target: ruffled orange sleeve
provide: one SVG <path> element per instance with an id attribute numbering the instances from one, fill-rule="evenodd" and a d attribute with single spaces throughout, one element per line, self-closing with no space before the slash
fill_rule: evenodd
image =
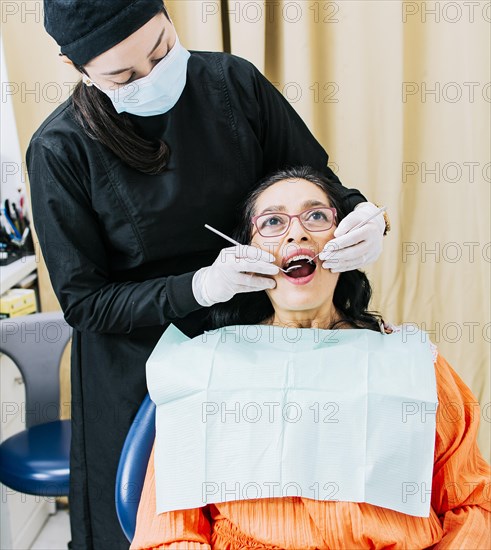
<path id="1" fill-rule="evenodd" d="M 154 446 L 152 450 L 147 468 L 146 475 L 138 509 L 135 535 L 129 550 L 156 550 L 161 549 L 184 550 L 211 550 L 210 542 L 211 532 L 210 522 L 204 512 L 205 508 L 200 508 L 174 511 L 156 514 L 156 502 L 154 456 Z"/>
<path id="2" fill-rule="evenodd" d="M 443 526 L 443 536 L 440 542 L 434 546 L 433 550 L 455 549 L 464 550 L 491 549 L 491 468 L 484 459 L 477 445 L 477 436 L 481 411 L 477 400 L 469 388 L 441 355 L 438 355 L 435 367 L 438 392 L 437 428 L 431 503 Z"/>

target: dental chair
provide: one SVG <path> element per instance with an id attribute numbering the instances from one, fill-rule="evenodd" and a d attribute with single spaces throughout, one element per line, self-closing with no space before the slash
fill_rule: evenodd
<path id="1" fill-rule="evenodd" d="M 69 496 L 69 460 L 71 433 L 71 420 L 60 420 L 60 392 L 59 371 L 61 358 L 73 331 L 64 319 L 62 312 L 49 312 L 4 319 L 0 321 L 0 352 L 8 356 L 16 365 L 20 371 L 25 385 L 25 429 L 0 443 L 0 482 L 12 489 L 21 493 L 50 497 Z"/>
<path id="2" fill-rule="evenodd" d="M 137 510 L 143 487 L 148 463 L 155 437 L 155 405 L 147 394 L 138 411 L 127 434 L 120 458 L 116 478 L 115 497 L 116 509 L 120 524 L 127 538 L 131 542 L 135 534 Z"/>

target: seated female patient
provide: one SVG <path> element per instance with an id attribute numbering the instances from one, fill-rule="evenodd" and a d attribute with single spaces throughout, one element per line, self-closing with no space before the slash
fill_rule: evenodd
<path id="1" fill-rule="evenodd" d="M 150 458 L 138 511 L 136 533 L 130 549 L 168 548 L 179 549 L 223 549 L 256 548 L 279 549 L 431 548 L 474 549 L 491 547 L 490 468 L 479 451 L 476 440 L 480 416 L 474 406 L 477 400 L 463 381 L 432 345 L 439 409 L 447 402 L 463 411 L 461 415 L 436 414 L 430 517 L 417 517 L 365 502 L 334 501 L 295 497 L 229 501 L 205 506 L 156 514 L 154 449 Z M 281 271 L 274 277 L 278 285 L 272 290 L 237 295 L 227 303 L 210 307 L 210 327 L 217 328 L 234 325 L 259 324 L 318 329 L 367 329 L 388 334 L 399 331 L 400 327 L 384 323 L 380 316 L 367 310 L 371 295 L 371 287 L 364 273 L 357 270 L 335 273 L 321 267 L 322 262 L 317 257 L 314 264 L 299 258 L 290 264 L 303 266 L 287 275 Z M 312 256 L 318 253 L 333 236 L 336 227 L 348 213 L 340 199 L 339 186 L 307 166 L 277 172 L 260 182 L 243 206 L 241 223 L 234 235 L 237 241 L 254 245 L 274 254 L 278 265 L 285 267 L 289 256 L 296 252 Z M 274 212 L 263 213 L 273 205 Z M 289 219 L 285 214 L 300 216 Z"/>

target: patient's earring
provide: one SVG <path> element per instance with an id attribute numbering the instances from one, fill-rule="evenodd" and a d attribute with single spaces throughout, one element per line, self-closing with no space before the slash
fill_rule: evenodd
<path id="1" fill-rule="evenodd" d="M 85 75 L 82 75 L 82 79 L 85 85 L 91 87 L 89 86 L 93 86 L 93 82 Z"/>

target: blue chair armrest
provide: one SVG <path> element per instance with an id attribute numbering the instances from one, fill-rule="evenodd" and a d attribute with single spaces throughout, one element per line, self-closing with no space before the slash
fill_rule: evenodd
<path id="1" fill-rule="evenodd" d="M 120 458 L 116 479 L 115 497 L 117 514 L 122 528 L 127 538 L 131 542 L 135 534 L 137 512 L 146 473 L 148 463 L 155 437 L 155 405 L 147 394 L 140 407 L 127 434 Z"/>

